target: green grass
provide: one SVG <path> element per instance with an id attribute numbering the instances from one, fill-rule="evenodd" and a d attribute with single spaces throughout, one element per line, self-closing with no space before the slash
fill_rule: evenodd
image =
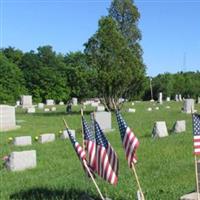
<path id="1" fill-rule="evenodd" d="M 65 106 L 57 106 L 57 111 L 54 113 L 45 113 L 39 110 L 34 114 L 27 114 L 21 109 L 17 109 L 17 120 L 24 120 L 19 123 L 22 128 L 8 132 L 4 132 L 0 133 L 0 156 L 1 158 L 13 151 L 17 151 L 33 149 L 37 150 L 37 168 L 19 172 L 11 172 L 6 170 L 3 166 L 3 161 L 1 161 L 0 170 L 1 181 L 0 188 L 0 199 L 73 199 L 83 199 L 83 194 L 88 194 L 95 199 L 99 198 L 97 193 L 93 184 L 86 176 L 69 140 L 61 140 L 58 136 L 58 132 L 64 128 L 62 120 L 64 116 L 70 127 L 76 130 L 77 139 L 81 144 L 81 138 L 80 107 L 73 108 L 73 114 L 65 115 Z M 193 153 L 191 115 L 181 113 L 182 103 L 172 102 L 161 105 L 157 105 L 149 102 L 141 102 L 131 106 L 130 102 L 123 106 L 122 112 L 123 116 L 140 140 L 140 146 L 137 151 L 138 163 L 136 166 L 139 178 L 147 200 L 175 200 L 179 199 L 181 195 L 194 191 L 195 187 L 194 162 Z M 107 137 L 118 154 L 120 167 L 119 170 L 119 180 L 117 186 L 113 187 L 98 177 L 97 182 L 104 195 L 115 200 L 124 200 L 135 199 L 137 187 L 132 171 L 128 168 L 121 142 L 117 124 L 114 114 L 112 115 L 112 125 L 115 131 L 107 134 Z M 165 120 L 169 131 L 176 120 L 186 120 L 187 132 L 180 134 L 175 134 L 171 133 L 169 137 L 158 139 L 152 139 L 151 134 L 154 122 Z M 8 143 L 8 138 L 23 135 L 30 135 L 34 137 L 47 132 L 56 133 L 57 137 L 55 142 L 44 144 L 33 141 L 33 146 L 21 147 L 16 147 Z M 128 107 L 132 107 L 136 108 L 136 113 L 130 113 L 124 112 Z M 145 111 L 150 106 L 152 107 L 159 106 L 161 110 Z M 89 114 L 92 109 L 90 106 L 84 114 L 89 121 Z M 165 109 L 166 105 L 170 105 L 171 109 Z M 195 107 L 200 111 L 200 105 Z"/>

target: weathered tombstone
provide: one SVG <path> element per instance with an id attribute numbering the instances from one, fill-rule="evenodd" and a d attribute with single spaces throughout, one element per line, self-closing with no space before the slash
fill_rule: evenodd
<path id="1" fill-rule="evenodd" d="M 133 101 L 131 105 L 134 106 L 135 105 Z"/>
<path id="2" fill-rule="evenodd" d="M 173 130 L 175 133 L 179 133 L 187 131 L 186 130 L 186 124 L 185 120 L 178 120 L 180 121 L 176 121 L 174 125 Z"/>
<path id="3" fill-rule="evenodd" d="M 46 105 L 51 106 L 55 104 L 53 99 L 47 99 L 46 101 Z"/>
<path id="4" fill-rule="evenodd" d="M 30 95 L 22 95 L 21 98 L 21 103 L 23 108 L 27 108 L 32 107 L 32 96 Z"/>
<path id="5" fill-rule="evenodd" d="M 52 142 L 55 141 L 55 134 L 53 133 L 48 133 L 46 134 L 41 134 L 39 138 L 39 142 L 42 143 Z"/>
<path id="6" fill-rule="evenodd" d="M 20 106 L 20 101 L 16 101 L 16 106 Z"/>
<path id="7" fill-rule="evenodd" d="M 43 109 L 44 108 L 44 104 L 42 103 L 38 103 L 38 107 L 39 109 Z"/>
<path id="8" fill-rule="evenodd" d="M 75 107 L 78 103 L 78 99 L 74 97 L 73 99 L 72 97 L 72 103 Z"/>
<path id="9" fill-rule="evenodd" d="M 98 107 L 99 103 L 97 102 L 92 102 L 91 105 L 93 107 Z"/>
<path id="10" fill-rule="evenodd" d="M 159 138 L 168 136 L 168 130 L 167 132 L 166 122 L 164 121 L 159 121 L 155 123 L 153 128 L 152 135 L 154 138 L 159 137 Z"/>
<path id="11" fill-rule="evenodd" d="M 35 113 L 35 108 L 34 107 L 31 107 L 27 108 L 27 113 Z"/>
<path id="12" fill-rule="evenodd" d="M 176 93 L 175 97 L 175 101 L 179 101 L 178 95 Z"/>
<path id="13" fill-rule="evenodd" d="M 15 146 L 22 146 L 31 145 L 32 144 L 32 140 L 31 136 L 18 136 L 20 137 L 15 137 L 13 143 Z"/>
<path id="14" fill-rule="evenodd" d="M 7 105 L 0 105 L 0 131 L 5 131 L 10 130 L 16 128 L 16 122 L 15 111 L 15 107 Z"/>
<path id="15" fill-rule="evenodd" d="M 155 110 L 159 110 L 159 107 L 155 107 Z"/>
<path id="16" fill-rule="evenodd" d="M 163 96 L 161 91 L 159 94 L 158 101 L 161 105 L 163 102 L 162 103 L 163 99 L 162 101 Z"/>
<path id="17" fill-rule="evenodd" d="M 111 118 L 111 113 L 109 112 L 102 111 L 104 112 L 96 112 L 95 114 L 95 118 L 96 120 L 99 124 L 102 130 L 106 132 L 109 131 L 113 130 L 112 129 Z M 91 117 L 93 120 L 93 114 L 92 112 Z"/>
<path id="18" fill-rule="evenodd" d="M 69 136 L 67 130 L 64 130 L 61 136 L 60 135 L 61 139 L 69 139 Z M 72 129 L 69 130 L 74 138 L 76 137 L 75 134 L 75 130 L 70 130 Z"/>
<path id="19" fill-rule="evenodd" d="M 49 112 L 51 110 L 49 108 L 45 108 L 44 111 L 45 112 Z"/>
<path id="20" fill-rule="evenodd" d="M 59 102 L 59 105 L 64 105 L 64 102 L 60 101 L 62 102 Z"/>
<path id="21" fill-rule="evenodd" d="M 148 111 L 152 111 L 152 108 L 150 107 L 146 110 Z"/>
<path id="22" fill-rule="evenodd" d="M 51 110 L 52 111 L 56 111 L 56 107 L 52 107 Z"/>
<path id="23" fill-rule="evenodd" d="M 182 95 L 180 93 L 178 96 L 179 101 L 182 101 Z"/>
<path id="24" fill-rule="evenodd" d="M 166 100 L 168 103 L 170 101 L 170 97 L 167 97 Z"/>
<path id="25" fill-rule="evenodd" d="M 6 166 L 9 170 L 14 171 L 21 171 L 27 169 L 33 168 L 36 167 L 37 164 L 36 159 L 36 151 L 34 150 L 27 150 L 29 151 L 13 152 L 9 155 L 7 162 L 6 160 Z"/>
<path id="26" fill-rule="evenodd" d="M 128 111 L 129 112 L 135 113 L 136 111 L 137 110 L 133 108 L 129 108 Z"/>
<path id="27" fill-rule="evenodd" d="M 184 102 L 183 108 L 183 112 L 188 113 L 186 114 L 190 114 L 193 113 L 194 109 L 194 99 L 185 99 Z"/>
<path id="28" fill-rule="evenodd" d="M 104 111 L 105 111 L 105 107 L 103 106 L 97 106 L 96 109 L 97 112 Z"/>
<path id="29" fill-rule="evenodd" d="M 198 97 L 197 102 L 199 105 L 200 103 L 200 97 Z"/>

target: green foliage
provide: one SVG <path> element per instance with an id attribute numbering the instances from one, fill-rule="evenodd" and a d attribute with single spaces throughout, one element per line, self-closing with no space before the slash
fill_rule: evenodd
<path id="1" fill-rule="evenodd" d="M 26 92 L 26 90 L 24 86 L 25 82 L 24 83 L 23 75 L 20 69 L 13 63 L 9 60 L 0 52 L 0 103 L 12 103 L 16 101 L 18 99 L 21 94 Z"/>

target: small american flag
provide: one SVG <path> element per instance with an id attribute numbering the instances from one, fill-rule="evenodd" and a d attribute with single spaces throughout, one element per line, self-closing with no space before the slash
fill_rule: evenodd
<path id="1" fill-rule="evenodd" d="M 196 155 L 200 155 L 200 115 L 196 114 L 191 115 L 193 116 L 193 133 L 194 139 L 193 137 L 194 145 L 194 154 Z"/>
<path id="2" fill-rule="evenodd" d="M 91 131 L 90 130 L 88 125 L 85 119 L 84 118 L 83 116 L 82 118 L 82 123 L 84 136 L 85 150 L 87 151 L 88 157 L 88 161 L 91 168 L 95 171 L 95 160 L 96 162 L 95 158 L 96 146 L 95 139 Z"/>
<path id="3" fill-rule="evenodd" d="M 89 174 L 83 163 L 85 161 L 90 170 L 90 171 L 93 175 L 93 172 L 91 168 L 90 168 L 86 159 L 86 153 L 81 146 L 72 135 L 70 131 L 67 129 L 68 134 L 71 142 L 77 154 L 77 155 L 79 158 L 82 164 L 83 168 L 89 177 Z"/>
<path id="4" fill-rule="evenodd" d="M 118 178 L 118 159 L 116 154 L 112 147 L 107 140 L 102 131 L 98 123 L 94 120 L 95 131 L 96 143 L 97 147 L 96 148 L 97 153 L 96 154 L 96 170 L 99 176 L 101 177 L 110 183 L 114 185 L 117 184 Z"/>
<path id="5" fill-rule="evenodd" d="M 134 165 L 137 162 L 136 151 L 139 145 L 139 141 L 138 140 L 134 134 L 131 130 L 127 125 L 123 118 L 122 117 L 119 111 L 116 111 L 116 115 L 119 128 L 121 137 L 127 160 L 128 160 L 128 164 L 131 168 L 133 162 Z"/>

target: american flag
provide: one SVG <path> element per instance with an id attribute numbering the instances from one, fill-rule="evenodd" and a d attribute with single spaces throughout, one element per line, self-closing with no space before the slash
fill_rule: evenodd
<path id="1" fill-rule="evenodd" d="M 98 175 L 110 183 L 114 185 L 117 184 L 118 178 L 118 159 L 116 154 L 112 147 L 107 140 L 102 131 L 98 123 L 94 120 L 95 133 L 96 141 L 96 170 L 98 174 Z"/>
<path id="2" fill-rule="evenodd" d="M 200 115 L 196 114 L 191 115 L 193 116 L 193 133 L 194 149 L 194 154 L 196 155 L 200 155 Z"/>
<path id="3" fill-rule="evenodd" d="M 137 162 L 136 151 L 139 145 L 139 142 L 137 138 L 131 130 L 127 125 L 123 118 L 122 117 L 119 111 L 116 111 L 116 115 L 119 128 L 122 141 L 128 163 L 128 164 L 131 168 L 133 162 L 134 165 Z"/>
<path id="4" fill-rule="evenodd" d="M 82 147 L 81 146 L 72 135 L 70 131 L 67 129 L 68 134 L 71 142 L 77 154 L 77 155 L 79 158 L 82 164 L 85 171 L 86 172 L 87 172 L 88 177 L 89 175 L 89 174 L 83 163 L 85 161 L 90 170 L 90 171 L 93 175 L 93 172 L 91 168 L 90 168 L 86 159 L 86 153 Z"/>
<path id="5" fill-rule="evenodd" d="M 82 123 L 84 136 L 85 150 L 87 151 L 88 157 L 88 161 L 91 168 L 95 171 L 95 161 L 96 161 L 95 159 L 96 145 L 94 136 L 90 130 L 88 125 L 86 121 L 82 115 Z"/>

